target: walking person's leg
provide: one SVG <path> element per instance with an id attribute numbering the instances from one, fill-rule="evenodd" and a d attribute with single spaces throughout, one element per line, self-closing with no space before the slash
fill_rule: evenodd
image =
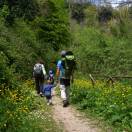
<path id="1" fill-rule="evenodd" d="M 65 79 L 65 89 L 66 99 L 66 103 L 65 101 L 66 105 L 65 103 L 66 106 L 69 105 L 69 101 L 70 93 L 70 79 Z"/>
<path id="2" fill-rule="evenodd" d="M 49 104 L 52 105 L 52 96 L 50 96 L 49 99 Z"/>
<path id="3" fill-rule="evenodd" d="M 66 90 L 65 85 L 60 84 L 61 97 L 63 100 L 66 100 Z"/>
<path id="4" fill-rule="evenodd" d="M 36 90 L 38 95 L 40 92 L 40 88 L 39 84 L 40 86 L 39 82 L 39 78 L 36 77 L 35 80 Z"/>
<path id="5" fill-rule="evenodd" d="M 68 105 L 69 103 L 70 91 L 70 86 L 67 86 L 65 91 L 66 95 L 66 98 Z"/>
<path id="6" fill-rule="evenodd" d="M 66 91 L 65 82 L 65 78 L 60 78 L 60 87 L 61 97 L 63 101 L 63 105 L 65 108 L 65 103 L 67 98 L 66 95 Z"/>
<path id="7" fill-rule="evenodd" d="M 63 101 L 63 107 L 66 107 L 69 103 L 69 99 L 70 85 L 70 79 L 67 79 L 64 78 L 60 79 L 60 85 L 61 97 Z"/>
<path id="8" fill-rule="evenodd" d="M 46 97 L 47 105 L 49 105 L 49 99 L 47 95 Z"/>
<path id="9" fill-rule="evenodd" d="M 42 92 L 44 84 L 44 77 L 42 77 L 41 79 L 40 77 L 39 84 L 39 92 L 42 97 Z"/>
<path id="10" fill-rule="evenodd" d="M 52 104 L 52 100 L 51 95 L 47 96 L 46 95 L 47 105 L 51 105 Z"/>

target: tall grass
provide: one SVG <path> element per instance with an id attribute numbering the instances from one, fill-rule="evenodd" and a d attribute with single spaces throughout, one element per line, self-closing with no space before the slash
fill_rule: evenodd
<path id="1" fill-rule="evenodd" d="M 88 110 L 92 113 L 106 121 L 113 126 L 119 131 L 131 131 L 132 129 L 132 107 L 131 109 L 132 101 L 132 87 L 128 85 L 123 85 L 119 83 L 114 84 L 114 87 L 110 86 L 103 82 L 97 81 L 95 86 L 93 87 L 91 83 L 91 82 L 84 80 L 76 80 L 71 89 L 71 102 L 76 105 L 82 110 L 83 110 L 87 113 Z"/>
<path id="2" fill-rule="evenodd" d="M 0 98 L 0 122 L 0 131 L 3 132 L 34 132 L 32 131 L 38 132 L 42 132 L 44 131 L 49 132 L 53 131 L 58 132 L 62 131 L 59 129 L 52 117 L 52 113 L 51 108 L 46 106 L 46 101 L 44 101 L 44 98 L 38 97 L 35 96 L 34 85 L 35 84 L 31 81 L 29 80 L 27 81 L 19 86 L 19 88 L 17 87 L 16 86 L 15 90 L 9 90 L 8 88 L 4 89 L 1 89 L 0 92 L 1 97 Z"/>

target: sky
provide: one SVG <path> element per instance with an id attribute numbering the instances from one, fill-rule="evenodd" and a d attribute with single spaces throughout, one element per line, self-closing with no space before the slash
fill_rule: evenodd
<path id="1" fill-rule="evenodd" d="M 125 1 L 123 2 L 128 1 L 132 1 L 132 0 L 68 0 L 66 1 L 70 1 L 80 3 L 90 2 L 96 4 L 96 5 L 100 5 L 100 1 L 101 1 L 101 4 L 103 4 L 103 1 L 110 2 L 113 8 L 114 7 L 118 6 L 119 5 L 115 3 L 120 3 L 121 1 Z"/>
<path id="2" fill-rule="evenodd" d="M 119 5 L 118 3 L 125 1 L 124 2 L 128 0 L 101 0 L 103 1 L 110 2 L 113 8 L 114 7 L 115 7 Z M 98 5 L 100 0 L 95 0 L 96 4 L 97 5 Z M 102 4 L 103 4 L 103 3 L 102 2 Z"/>

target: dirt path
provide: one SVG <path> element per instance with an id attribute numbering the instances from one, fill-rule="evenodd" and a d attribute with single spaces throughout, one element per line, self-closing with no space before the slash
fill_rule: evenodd
<path id="1" fill-rule="evenodd" d="M 89 119 L 84 119 L 82 115 L 72 107 L 71 106 L 64 108 L 62 107 L 62 103 L 60 99 L 58 97 L 54 96 L 53 103 L 54 103 L 53 110 L 53 116 L 56 121 L 58 124 L 59 125 L 63 125 L 64 129 L 64 131 L 62 132 L 102 132 L 102 130 L 96 126 L 98 125 L 93 121 Z"/>

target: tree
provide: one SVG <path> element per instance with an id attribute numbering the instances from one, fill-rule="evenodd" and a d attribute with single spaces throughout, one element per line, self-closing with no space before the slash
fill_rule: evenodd
<path id="1" fill-rule="evenodd" d="M 98 18 L 99 22 L 106 22 L 111 19 L 113 15 L 112 10 L 112 8 L 110 7 L 106 7 L 102 6 L 104 7 L 100 7 L 98 11 Z"/>
<path id="2" fill-rule="evenodd" d="M 38 4 L 36 0 L 8 0 L 4 2 L 8 5 L 9 10 L 9 14 L 6 18 L 6 21 L 10 24 L 12 24 L 14 19 L 15 18 L 19 17 L 29 20 L 33 20 L 36 16 L 38 14 L 39 10 Z"/>

